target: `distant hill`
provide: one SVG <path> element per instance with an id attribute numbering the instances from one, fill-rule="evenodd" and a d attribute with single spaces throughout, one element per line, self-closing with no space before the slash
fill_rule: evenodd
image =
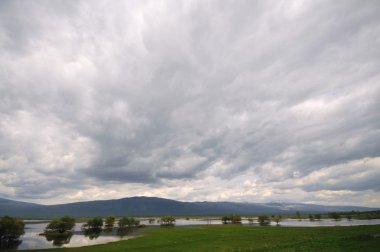
<path id="1" fill-rule="evenodd" d="M 8 215 L 20 217 L 37 218 L 46 218 L 59 217 L 65 215 L 69 215 L 77 217 L 87 217 L 112 215 L 119 216 L 161 216 L 165 215 L 184 216 L 202 216 L 213 215 L 236 214 L 246 215 L 267 214 L 293 214 L 298 210 L 304 214 L 326 213 L 336 211 L 365 211 L 378 210 L 373 208 L 350 206 L 327 206 L 310 204 L 268 203 L 247 203 L 225 202 L 185 202 L 153 197 L 132 197 L 120 199 L 80 202 L 55 205 L 45 205 L 22 202 L 5 199 L 0 199 L 0 216 Z"/>

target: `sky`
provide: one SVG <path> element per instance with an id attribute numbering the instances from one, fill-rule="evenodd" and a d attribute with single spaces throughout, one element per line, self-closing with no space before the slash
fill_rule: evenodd
<path id="1" fill-rule="evenodd" d="M 276 1 L 209 0 L 123 1 L 42 1 L 2 0 L 0 4 L 0 198 L 47 204 L 141 196 L 153 196 L 185 201 L 289 202 L 380 207 L 380 4 L 377 0 L 333 1 Z"/>

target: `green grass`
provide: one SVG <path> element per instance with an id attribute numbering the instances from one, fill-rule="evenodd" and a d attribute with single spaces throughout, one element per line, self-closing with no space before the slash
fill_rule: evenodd
<path id="1" fill-rule="evenodd" d="M 74 252 L 93 252 L 144 251 L 148 252 L 157 251 L 163 251 L 167 252 L 176 251 L 226 251 L 305 251 L 379 251 L 380 247 L 380 225 L 368 226 L 344 227 L 317 227 L 313 228 L 262 227 L 231 225 L 209 225 L 207 226 L 180 227 L 172 228 L 145 228 L 144 232 L 144 236 L 129 240 L 88 247 L 62 249 L 63 251 Z M 59 249 L 46 249 L 37 251 L 46 252 L 52 251 L 55 252 L 62 251 Z"/>

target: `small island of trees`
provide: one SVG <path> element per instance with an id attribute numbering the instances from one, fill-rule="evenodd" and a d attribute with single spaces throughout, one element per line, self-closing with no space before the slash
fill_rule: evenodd
<path id="1" fill-rule="evenodd" d="M 25 226 L 24 222 L 18 219 L 10 217 L 11 216 L 5 216 L 0 218 L 0 250 L 5 249 L 10 249 L 17 248 L 17 247 L 21 242 L 18 238 L 25 233 L 24 228 L 26 227 Z"/>

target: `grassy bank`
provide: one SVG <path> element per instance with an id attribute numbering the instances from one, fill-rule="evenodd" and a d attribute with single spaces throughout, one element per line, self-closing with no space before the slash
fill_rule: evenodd
<path id="1" fill-rule="evenodd" d="M 102 251 L 106 252 L 131 251 L 231 251 L 379 251 L 380 245 L 380 225 L 372 226 L 340 227 L 294 228 L 278 227 L 261 227 L 230 225 L 217 225 L 213 226 L 180 227 L 174 228 L 146 228 L 143 237 L 125 241 L 87 247 L 64 249 L 64 251 L 73 252 L 93 252 Z M 47 249 L 45 250 L 37 250 L 42 252 L 61 251 L 56 249 Z"/>

